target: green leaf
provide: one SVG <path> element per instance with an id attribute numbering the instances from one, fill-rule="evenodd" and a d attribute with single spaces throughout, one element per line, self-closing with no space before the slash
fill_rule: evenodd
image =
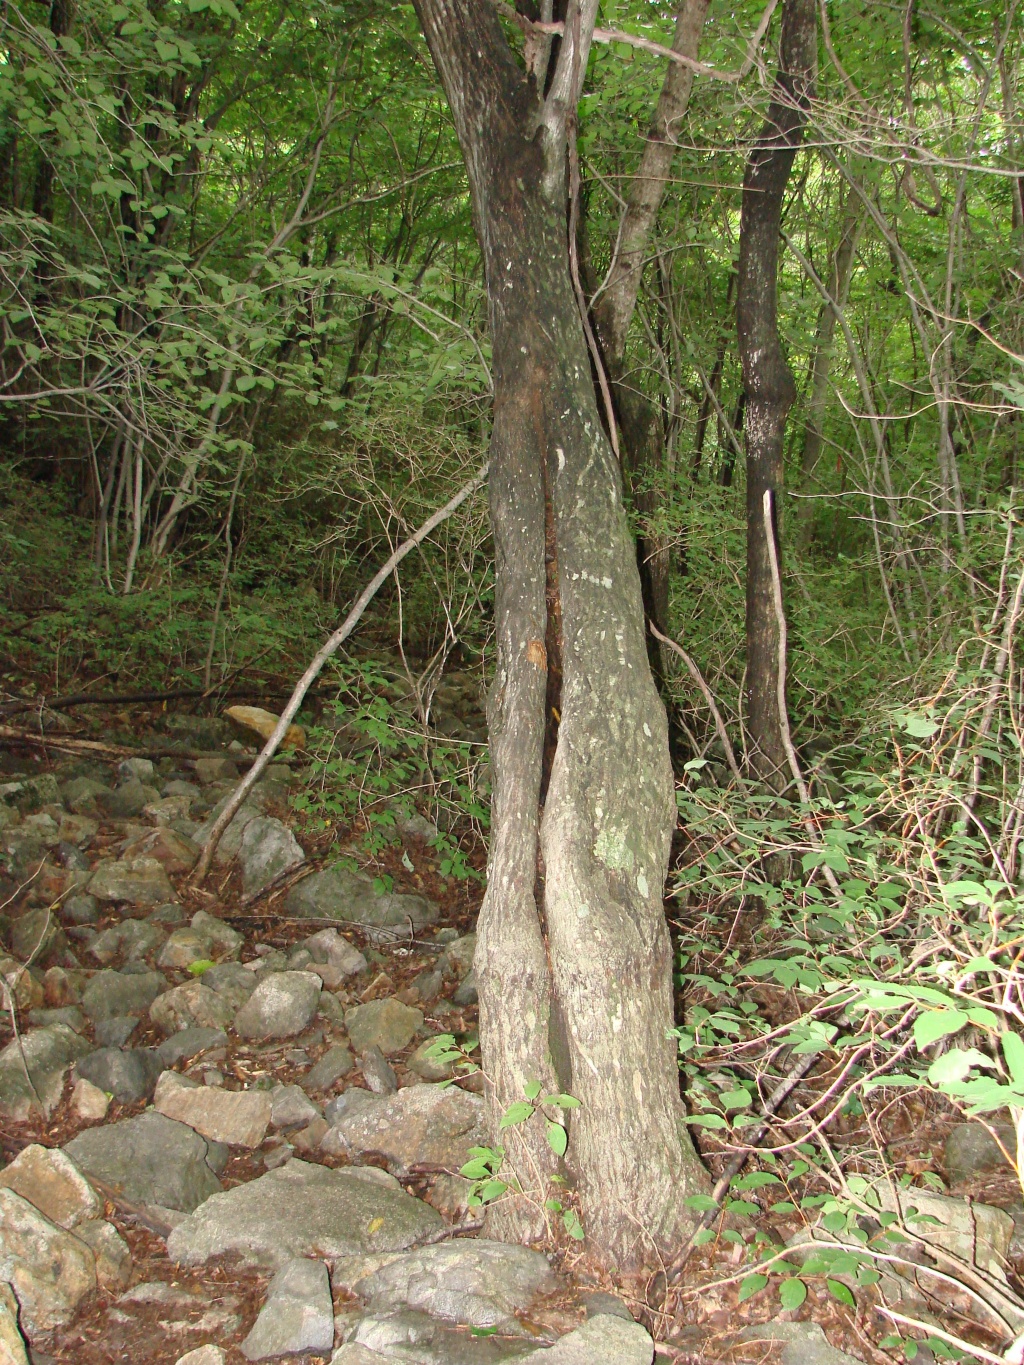
<path id="1" fill-rule="evenodd" d="M 807 1296 L 807 1289 L 803 1281 L 796 1277 L 792 1277 L 783 1280 L 779 1287 L 779 1295 L 782 1306 L 785 1310 L 794 1310 L 800 1308 Z"/>
<path id="2" fill-rule="evenodd" d="M 546 1129 L 546 1135 L 548 1143 L 554 1153 L 560 1157 L 564 1155 L 567 1148 L 567 1133 L 564 1127 L 553 1120 L 549 1120 Z"/>
<path id="3" fill-rule="evenodd" d="M 1008 1031 L 1001 1034 L 1000 1039 L 1003 1054 L 1014 1083 L 1018 1088 L 1024 1087 L 1024 1042 L 1019 1035 L 1013 1032 Z"/>
<path id="4" fill-rule="evenodd" d="M 856 1304 L 854 1296 L 852 1292 L 846 1285 L 839 1281 L 831 1279 L 826 1279 L 826 1286 L 830 1294 L 840 1302 L 851 1308 L 855 1308 Z"/>
<path id="5" fill-rule="evenodd" d="M 204 959 L 198 959 L 189 964 L 188 971 L 195 976 L 201 976 L 215 965 L 212 960 Z"/>
<path id="6" fill-rule="evenodd" d="M 522 1124 L 530 1118 L 535 1111 L 533 1105 L 525 1101 L 518 1101 L 511 1104 L 502 1116 L 499 1125 L 501 1130 Z"/>
<path id="7" fill-rule="evenodd" d="M 968 1016 L 960 1010 L 935 1010 L 918 1015 L 913 1027 L 915 1042 L 919 1049 L 926 1047 L 942 1038 L 956 1033 L 970 1023 Z"/>
<path id="8" fill-rule="evenodd" d="M 540 1081 L 533 1080 L 524 1085 L 524 1095 L 528 1101 L 535 1101 L 538 1097 L 542 1088 Z"/>
<path id="9" fill-rule="evenodd" d="M 746 1276 L 739 1284 L 738 1301 L 742 1303 L 764 1288 L 769 1283 L 768 1276 L 758 1273 Z"/>
<path id="10" fill-rule="evenodd" d="M 748 1107 L 752 1102 L 750 1093 L 744 1089 L 737 1089 L 723 1093 L 720 1097 L 723 1107 L 728 1110 Z"/>
<path id="11" fill-rule="evenodd" d="M 683 1201 L 686 1206 L 701 1212 L 710 1212 L 719 1208 L 720 1204 L 709 1195 L 703 1194 L 697 1194 L 689 1196 Z"/>

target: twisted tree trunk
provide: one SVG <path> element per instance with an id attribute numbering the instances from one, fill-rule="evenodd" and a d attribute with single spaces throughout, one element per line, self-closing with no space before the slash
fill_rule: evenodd
<path id="1" fill-rule="evenodd" d="M 494 795 L 488 886 L 478 928 L 482 1055 L 493 1124 L 531 1081 L 573 1094 L 582 1104 L 570 1114 L 566 1173 L 578 1190 L 588 1247 L 595 1260 L 620 1269 L 654 1262 L 693 1223 L 683 1199 L 707 1182 L 684 1128 L 672 1024 L 671 956 L 662 898 L 675 811 L 665 714 L 648 669 L 638 571 L 622 500 L 619 469 L 599 419 L 584 332 L 570 275 L 566 223 L 566 126 L 585 69 L 597 0 L 571 8 L 547 99 L 516 63 L 494 11 L 477 0 L 416 0 L 425 35 L 449 101 L 466 163 L 487 281 L 495 383 L 490 490 L 496 557 L 497 672 L 489 706 Z M 526 1241 L 544 1230 L 551 1178 L 561 1171 L 539 1124 L 511 1130 L 506 1161 L 522 1187 L 492 1208 L 491 1233 Z M 540 808 L 549 640 L 561 654 L 560 724 L 542 813 Z"/>
<path id="2" fill-rule="evenodd" d="M 737 300 L 738 339 L 746 400 L 747 558 L 746 609 L 748 726 L 752 744 L 751 763 L 763 782 L 780 790 L 788 783 L 788 769 L 777 694 L 779 647 L 773 597 L 770 550 L 762 509 L 766 490 L 772 494 L 774 550 L 781 564 L 778 512 L 783 484 L 783 441 L 786 419 L 796 395 L 795 384 L 784 355 L 777 327 L 777 279 L 779 239 L 784 192 L 807 119 L 816 71 L 817 41 L 817 0 L 787 0 L 783 9 L 780 63 L 767 116 L 747 161 L 742 194 Z"/>

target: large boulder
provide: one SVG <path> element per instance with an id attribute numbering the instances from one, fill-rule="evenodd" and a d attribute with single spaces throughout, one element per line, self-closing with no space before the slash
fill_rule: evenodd
<path id="1" fill-rule="evenodd" d="M 279 1268 L 295 1257 L 314 1255 L 331 1259 L 404 1249 L 442 1229 L 441 1217 L 427 1205 L 407 1194 L 393 1177 L 371 1168 L 332 1169 L 294 1159 L 258 1179 L 213 1196 L 171 1232 L 167 1248 L 172 1260 L 191 1265 L 234 1253 L 246 1264 Z"/>
<path id="2" fill-rule="evenodd" d="M 270 1093 L 264 1090 L 232 1091 L 219 1087 L 202 1086 L 171 1071 L 164 1071 L 156 1087 L 154 1106 L 158 1112 L 187 1125 L 207 1138 L 234 1146 L 257 1148 L 263 1141 L 271 1118 L 272 1102 Z"/>
<path id="3" fill-rule="evenodd" d="M 133 972 L 127 971 L 122 972 L 106 969 L 98 972 L 91 978 L 82 996 L 81 1009 L 95 1023 L 114 1018 L 146 1013 L 155 999 L 167 989 L 167 982 L 162 973 L 154 971 Z"/>
<path id="4" fill-rule="evenodd" d="M 654 1359 L 655 1351 L 653 1340 L 644 1328 L 635 1322 L 628 1322 L 619 1316 L 598 1315 L 589 1319 L 574 1331 L 563 1337 L 549 1350 L 537 1357 L 545 1365 L 622 1365 L 651 1365 Z"/>
<path id="5" fill-rule="evenodd" d="M 0 1186 L 12 1190 L 30 1203 L 54 1223 L 66 1230 L 71 1230 L 85 1221 L 102 1217 L 103 1207 L 102 1202 L 74 1163 L 59 1149 L 49 1149 L 37 1144 L 31 1144 L 23 1149 L 14 1160 L 0 1172 Z"/>
<path id="6" fill-rule="evenodd" d="M 243 891 L 248 896 L 254 895 L 288 872 L 305 862 L 305 854 L 291 830 L 280 820 L 270 817 L 258 817 L 247 824 L 241 839 L 238 858 L 243 870 Z"/>
<path id="7" fill-rule="evenodd" d="M 47 1119 L 61 1100 L 65 1076 L 70 1066 L 91 1051 L 91 1045 L 65 1024 L 56 1023 L 44 1027 L 33 1029 L 19 1039 L 13 1039 L 0 1053 L 0 1117 L 13 1121 L 26 1121 L 32 1113 L 41 1111 Z"/>
<path id="8" fill-rule="evenodd" d="M 334 1339 L 334 1316 L 330 1282 L 326 1266 L 319 1260 L 297 1258 L 286 1263 L 271 1281 L 266 1302 L 250 1332 L 240 1346 L 241 1352 L 251 1361 L 308 1353 L 325 1354 L 331 1351 Z"/>
<path id="9" fill-rule="evenodd" d="M 100 1090 L 111 1095 L 120 1103 L 128 1104 L 150 1098 L 163 1067 L 163 1063 L 156 1050 L 150 1048 L 126 1049 L 108 1047 L 99 1049 L 78 1063 L 76 1067 L 78 1076 L 90 1082 Z"/>
<path id="10" fill-rule="evenodd" d="M 365 925 L 377 928 L 402 928 L 417 931 L 437 921 L 438 908 L 421 896 L 382 892 L 370 878 L 336 864 L 297 883 L 285 899 L 285 907 L 288 913 L 299 918 L 322 919 Z"/>
<path id="11" fill-rule="evenodd" d="M 102 901 L 124 901 L 137 905 L 158 905 L 173 900 L 174 891 L 163 865 L 154 858 L 143 855 L 119 860 L 104 860 L 99 863 L 88 884 L 89 893 Z"/>
<path id="12" fill-rule="evenodd" d="M 482 1239 L 468 1239 L 429 1246 L 386 1258 L 378 1257 L 368 1273 L 360 1274 L 357 1266 L 339 1262 L 334 1275 L 335 1288 L 344 1287 L 368 1302 L 371 1310 L 380 1311 L 401 1307 L 427 1312 L 433 1317 L 478 1328 L 517 1329 L 516 1314 L 526 1308 L 537 1294 L 555 1289 L 556 1279 L 544 1254 L 526 1247 Z"/>
<path id="13" fill-rule="evenodd" d="M 320 978 L 311 972 L 299 971 L 273 972 L 261 981 L 234 1019 L 234 1030 L 243 1038 L 260 1039 L 292 1037 L 304 1030 L 315 1019 L 322 986 Z"/>
<path id="14" fill-rule="evenodd" d="M 9 1189 L 0 1188 L 0 1280 L 11 1284 L 20 1308 L 20 1322 L 30 1339 L 68 1322 L 84 1297 L 96 1288 L 95 1260 L 89 1247 L 72 1233 L 56 1225 L 28 1201 Z"/>
<path id="15" fill-rule="evenodd" d="M 343 1114 L 325 1136 L 322 1143 L 324 1151 L 357 1159 L 373 1154 L 385 1157 L 391 1170 L 398 1175 L 407 1174 L 413 1166 L 423 1165 L 457 1170 L 466 1162 L 469 1147 L 486 1144 L 487 1136 L 483 1098 L 453 1086 L 423 1084 L 408 1087 L 393 1095 L 381 1097 L 362 1106 L 356 1112 Z"/>
<path id="16" fill-rule="evenodd" d="M 152 1110 L 141 1115 L 82 1132 L 65 1145 L 63 1150 L 87 1176 L 100 1180 L 132 1202 L 157 1205 L 190 1213 L 222 1188 L 209 1163 L 212 1148 L 207 1140 L 189 1127 Z"/>

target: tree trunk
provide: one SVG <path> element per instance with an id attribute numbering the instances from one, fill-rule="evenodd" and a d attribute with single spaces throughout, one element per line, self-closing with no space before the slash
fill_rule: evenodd
<path id="1" fill-rule="evenodd" d="M 763 495 L 770 489 L 776 519 L 772 530 L 777 555 L 780 551 L 777 511 L 783 487 L 783 442 L 786 418 L 797 392 L 783 353 L 777 327 L 777 265 L 783 196 L 806 120 L 816 69 L 816 0 L 787 0 L 783 9 L 780 62 L 768 114 L 747 162 L 742 194 L 737 300 L 738 340 L 746 399 L 747 551 L 746 611 L 748 718 L 753 769 L 764 782 L 780 790 L 787 783 L 787 760 L 782 737 L 777 690 L 779 658 L 769 547 L 763 517 Z"/>
<path id="2" fill-rule="evenodd" d="M 678 126 L 687 111 L 694 75 L 692 69 L 670 61 L 637 174 L 631 180 L 616 252 L 604 290 L 593 306 L 595 328 L 610 383 L 619 426 L 623 470 L 642 522 L 637 551 L 646 614 L 664 634 L 668 629 L 670 542 L 645 528 L 662 500 L 658 480 L 664 464 L 664 439 L 658 406 L 627 377 L 626 342 L 639 291 L 650 239 L 666 191 L 675 154 Z M 680 0 L 671 50 L 696 60 L 709 0 Z M 657 644 L 651 654 L 656 661 L 662 658 Z"/>
<path id="3" fill-rule="evenodd" d="M 570 275 L 566 226 L 566 118 L 577 97 L 597 4 L 568 22 L 547 102 L 516 63 L 493 9 L 474 0 L 415 0 L 425 34 L 449 102 L 464 155 L 487 279 L 495 384 L 490 497 L 496 556 L 497 671 L 489 706 L 494 795 L 488 886 L 478 925 L 481 1043 L 492 1125 L 531 1080 L 575 1095 L 582 1107 L 571 1111 L 566 1169 L 578 1192 L 588 1249 L 599 1264 L 621 1268 L 652 1264 L 693 1222 L 682 1200 L 707 1182 L 684 1129 L 676 1053 L 672 1040 L 671 951 L 661 900 L 675 813 L 665 714 L 647 665 L 638 569 L 621 496 L 619 470 L 599 419 L 585 337 Z M 529 1240 L 544 1230 L 550 1183 L 559 1168 L 538 1122 L 508 1131 L 506 1164 L 523 1189 L 492 1208 L 489 1230 L 508 1239 Z M 543 813 L 539 815 L 549 628 L 558 631 L 562 664 L 561 719 Z"/>
<path id="4" fill-rule="evenodd" d="M 815 473 L 821 454 L 837 313 L 829 303 L 823 302 L 819 311 L 805 429 L 801 457 L 801 485 L 804 492 L 809 493 L 816 484 Z M 832 258 L 829 283 L 829 295 L 842 308 L 846 304 L 852 272 L 854 253 L 862 219 L 860 200 L 851 191 L 847 196 L 840 237 Z M 805 547 L 810 543 L 813 522 L 814 502 L 808 498 L 800 502 L 797 512 L 799 542 Z"/>

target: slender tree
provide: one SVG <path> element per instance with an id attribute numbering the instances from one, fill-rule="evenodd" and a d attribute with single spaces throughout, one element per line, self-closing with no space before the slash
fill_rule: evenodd
<path id="1" fill-rule="evenodd" d="M 779 66 L 767 115 L 747 160 L 742 195 L 737 297 L 738 341 L 744 382 L 747 498 L 746 675 L 748 722 L 754 768 L 762 779 L 774 787 L 785 786 L 788 772 L 777 697 L 778 665 L 778 630 L 773 601 L 771 559 L 763 512 L 764 492 L 772 492 L 774 550 L 779 554 L 778 502 L 783 486 L 783 440 L 787 415 L 796 397 L 795 384 L 783 352 L 777 325 L 777 279 L 781 216 L 786 185 L 805 126 L 816 73 L 817 41 L 817 0 L 787 0 L 783 10 Z"/>
<path id="2" fill-rule="evenodd" d="M 489 706 L 494 793 L 488 888 L 478 927 L 482 1054 L 494 1120 L 533 1081 L 574 1094 L 581 1107 L 571 1112 L 568 1163 L 578 1187 L 590 1250 L 598 1261 L 622 1268 L 650 1262 L 692 1222 L 684 1201 L 706 1178 L 684 1131 L 672 1024 L 671 956 L 661 900 L 675 813 L 665 714 L 647 663 L 638 567 L 622 501 L 619 469 L 599 418 L 585 334 L 571 276 L 567 235 L 567 146 L 597 12 L 597 0 L 570 4 L 555 62 L 546 43 L 528 41 L 526 71 L 516 61 L 495 11 L 476 0 L 415 0 L 426 38 L 448 100 L 464 155 L 486 275 L 495 372 L 490 497 L 496 564 L 497 672 Z M 490 1230 L 511 1238 L 530 1238 L 544 1228 L 543 1201 L 558 1163 L 528 1124 L 507 1153 L 523 1192 L 497 1205 Z M 541 810 L 548 646 L 553 639 L 561 652 L 560 729 Z"/>

